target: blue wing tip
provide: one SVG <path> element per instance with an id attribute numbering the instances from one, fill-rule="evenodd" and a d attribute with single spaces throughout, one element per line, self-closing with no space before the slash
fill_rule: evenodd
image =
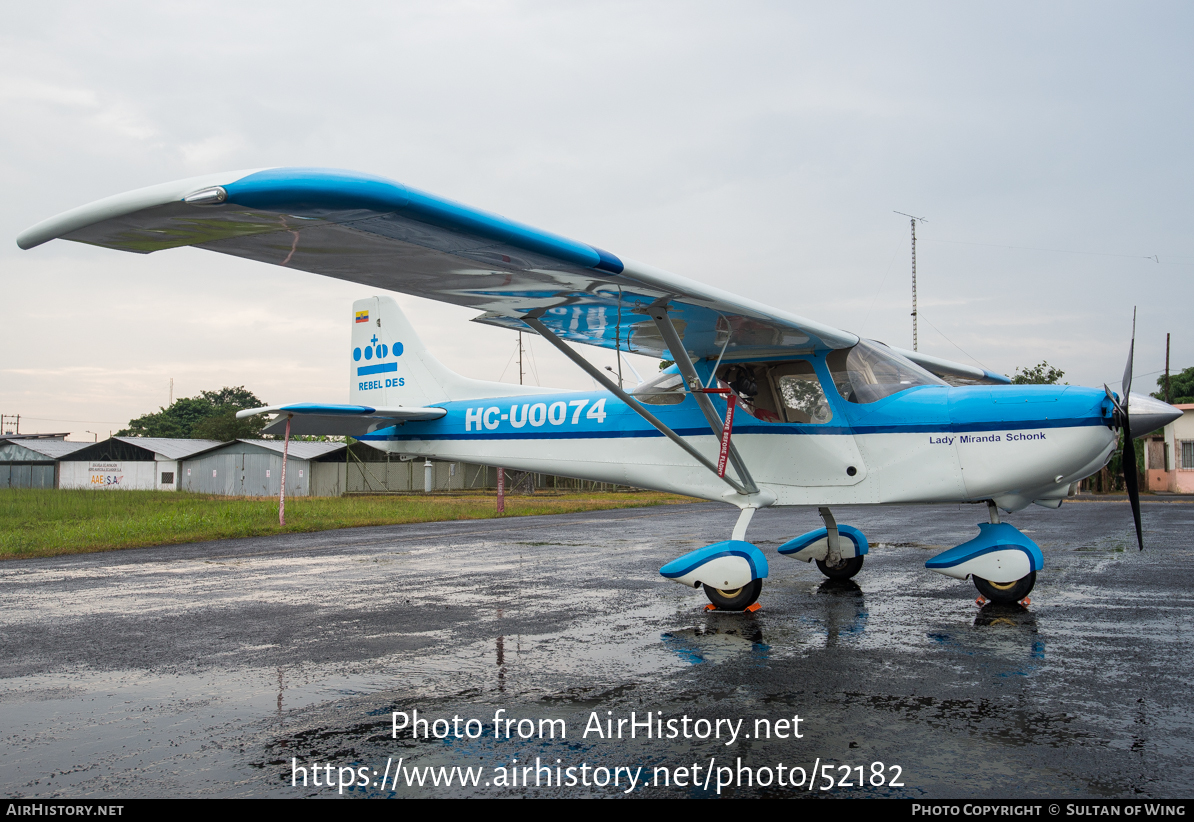
<path id="1" fill-rule="evenodd" d="M 621 261 L 615 256 L 597 247 L 593 247 L 599 258 L 599 261 L 593 268 L 615 274 L 621 274 L 625 267 Z"/>

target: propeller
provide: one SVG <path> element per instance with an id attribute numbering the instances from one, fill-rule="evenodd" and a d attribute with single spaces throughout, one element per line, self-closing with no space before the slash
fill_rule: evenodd
<path id="1" fill-rule="evenodd" d="M 1122 399 L 1117 399 L 1106 385 L 1104 387 L 1115 408 L 1115 417 L 1114 422 L 1123 432 L 1124 444 L 1121 460 L 1126 488 L 1132 509 L 1139 549 L 1143 551 L 1138 475 L 1136 468 L 1136 458 L 1129 413 L 1129 400 L 1132 378 L 1136 316 L 1136 311 L 1134 307 L 1133 316 L 1132 337 L 1122 383 Z"/>

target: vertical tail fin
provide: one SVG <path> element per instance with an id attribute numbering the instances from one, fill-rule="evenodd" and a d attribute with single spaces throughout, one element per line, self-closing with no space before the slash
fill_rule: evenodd
<path id="1" fill-rule="evenodd" d="M 468 379 L 448 369 L 429 352 L 396 302 L 390 297 L 377 296 L 354 301 L 352 311 L 352 338 L 349 399 L 350 403 L 378 407 L 415 406 L 421 407 L 454 400 L 536 393 L 547 389 Z"/>

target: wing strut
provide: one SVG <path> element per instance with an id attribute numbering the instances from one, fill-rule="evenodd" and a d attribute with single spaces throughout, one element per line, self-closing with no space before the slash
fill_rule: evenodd
<path id="1" fill-rule="evenodd" d="M 650 307 L 650 314 L 662 336 L 690 391 L 694 396 L 714 434 L 719 440 L 723 438 L 723 422 L 706 393 L 702 393 L 702 383 L 688 354 L 667 312 L 665 305 L 655 304 Z M 729 458 L 748 493 L 757 493 L 758 489 L 744 463 L 735 445 L 731 442 L 729 446 Z"/>
<path id="2" fill-rule="evenodd" d="M 665 436 L 678 445 L 704 466 L 717 475 L 717 466 L 698 451 L 688 442 L 673 431 L 647 410 L 636 400 L 611 381 L 598 369 L 578 354 L 533 315 L 526 315 L 521 319 L 558 349 L 591 377 L 620 399 Z M 745 495 L 756 493 L 758 489 L 752 485 L 749 491 L 731 477 L 725 476 L 720 478 L 738 493 Z"/>

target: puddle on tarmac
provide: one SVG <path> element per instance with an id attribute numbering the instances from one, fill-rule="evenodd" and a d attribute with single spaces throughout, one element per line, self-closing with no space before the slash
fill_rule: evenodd
<path id="1" fill-rule="evenodd" d="M 441 715 L 515 707 L 526 716 L 584 722 L 591 711 L 626 710 L 750 715 L 810 709 L 816 718 L 805 749 L 753 747 L 758 755 L 863 757 L 915 751 L 916 784 L 946 791 L 960 761 L 982 761 L 976 791 L 1021 785 L 1022 757 L 1065 749 L 1068 762 L 1102 751 L 1131 754 L 1143 769 L 1182 759 L 1194 734 L 1181 667 L 1171 660 L 1188 656 L 1185 589 L 1161 599 L 1145 586 L 1106 587 L 1128 565 L 1113 539 L 1085 538 L 1042 573 L 1032 607 L 976 606 L 971 586 L 923 571 L 924 552 L 949 534 L 930 533 L 925 542 L 882 542 L 856 582 L 826 582 L 813 566 L 777 558 L 754 615 L 706 613 L 704 595 L 654 578 L 656 554 L 682 553 L 703 542 L 686 512 L 668 534 L 628 541 L 623 525 L 594 547 L 602 521 L 579 521 L 540 544 L 512 525 L 505 542 L 458 538 L 434 544 L 377 539 L 346 551 L 114 564 L 98 560 L 0 567 L 0 584 L 8 586 L 2 627 L 25 630 L 48 619 L 118 632 L 132 620 L 144 638 L 96 637 L 115 645 L 157 642 L 156 632 L 215 631 L 205 646 L 171 660 L 171 670 L 81 662 L 30 639 L 33 655 L 46 654 L 46 671 L 0 678 L 0 782 L 10 796 L 294 795 L 282 776 L 292 757 L 374 765 L 407 753 L 422 762 L 454 763 L 609 756 L 607 747 L 574 739 L 500 745 L 492 736 L 432 744 L 391 741 L 385 732 L 390 711 L 417 705 Z M 240 624 L 259 602 L 285 613 L 333 612 L 353 651 L 337 655 L 329 637 L 252 630 Z M 1071 779 L 1063 762 L 1048 772 L 1070 791 L 1115 793 L 1136 778 L 1100 773 Z M 646 765 L 691 756 L 692 744 L 625 750 Z M 178 655 L 170 635 L 153 653 Z M 378 652 L 398 634 L 411 645 Z M 232 616 L 221 622 L 199 622 L 222 610 Z M 281 665 L 251 664 L 275 656 Z"/>

